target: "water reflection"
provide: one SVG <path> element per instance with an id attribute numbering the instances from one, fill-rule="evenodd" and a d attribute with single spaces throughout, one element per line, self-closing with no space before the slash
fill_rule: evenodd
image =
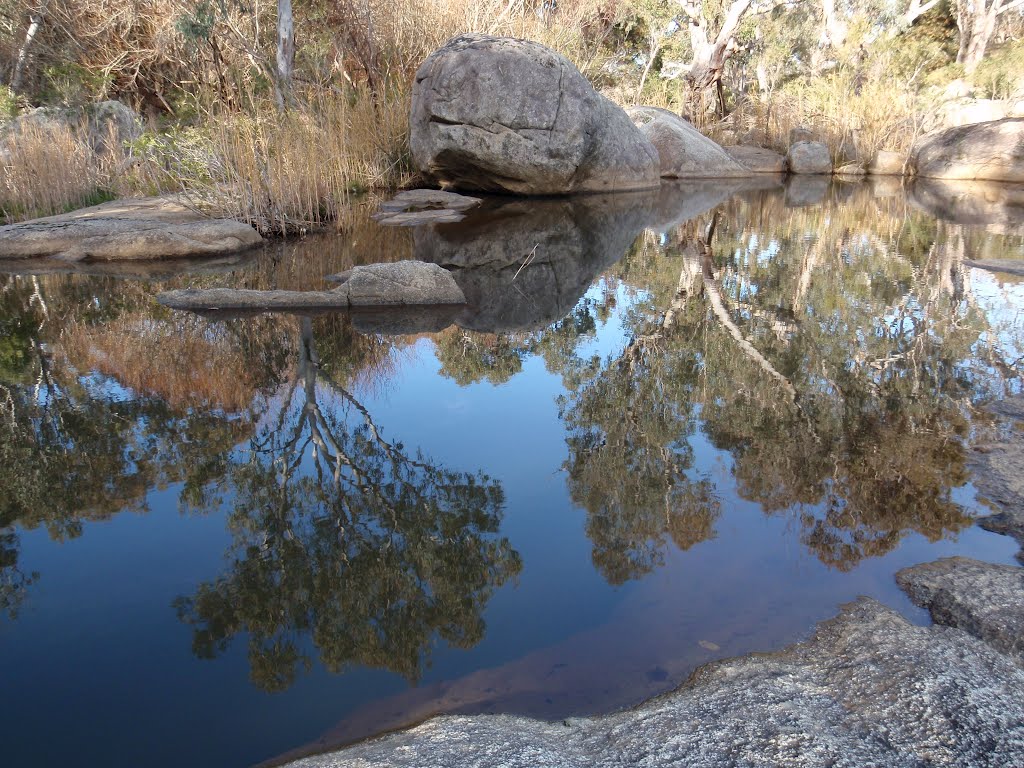
<path id="1" fill-rule="evenodd" d="M 367 409 L 339 382 L 323 375 L 311 318 L 301 318 L 297 366 L 278 412 L 259 427 L 247 450 L 232 456 L 221 477 L 205 489 L 204 501 L 229 498 L 228 524 L 233 536 L 229 571 L 175 602 L 179 617 L 194 629 L 193 651 L 202 658 L 213 658 L 238 635 L 246 636 L 253 681 L 266 691 L 288 688 L 299 670 L 311 666 L 306 639 L 311 640 L 323 665 L 334 673 L 354 665 L 389 669 L 415 682 L 428 662 L 436 636 L 455 647 L 472 648 L 484 635 L 483 610 L 494 591 L 521 570 L 520 558 L 506 538 L 497 536 L 503 512 L 502 486 L 485 475 L 452 471 L 385 439 Z"/>
<path id="2" fill-rule="evenodd" d="M 139 568 L 189 665 L 177 668 L 197 687 L 240 659 L 241 672 L 276 701 L 305 702 L 299 675 L 387 669 L 423 686 L 391 703 L 376 690 L 325 694 L 331 712 L 357 711 L 345 733 L 362 735 L 440 710 L 521 710 L 553 717 L 618 707 L 682 681 L 697 662 L 789 641 L 871 578 L 887 584 L 902 547 L 954 538 L 970 524 L 967 457 L 978 407 L 1019 388 L 1024 329 L 1002 295 L 988 299 L 969 263 L 1024 258 L 1008 203 L 986 229 L 960 225 L 896 186 L 760 179 L 754 187 L 737 181 L 664 186 L 658 193 L 539 201 L 494 201 L 462 223 L 409 231 L 378 227 L 365 218 L 342 222 L 344 237 L 312 238 L 197 274 L 145 274 L 169 287 L 228 285 L 256 288 L 321 289 L 322 277 L 364 261 L 418 257 L 450 267 L 471 302 L 453 314 L 264 315 L 231 320 L 168 312 L 151 301 L 157 286 L 126 278 L 21 275 L 0 278 L 0 604 L 16 635 L 65 549 L 37 568 L 25 543 L 36 528 L 61 541 L 89 536 L 91 523 L 150 509 L 157 488 L 182 512 L 181 528 L 205 518 L 226 536 L 165 594 L 154 575 Z M 413 413 L 377 395 L 391 381 L 416 403 Z M 507 412 L 530 426 L 526 437 L 514 438 Z M 250 703 L 247 682 L 225 694 Z M 772 561 L 765 531 L 783 541 Z M 559 622 L 572 604 L 594 607 Z M 289 745 L 311 734 L 295 729 Z"/>
<path id="3" fill-rule="evenodd" d="M 44 527 L 54 540 L 63 541 L 81 536 L 86 522 L 104 520 L 122 511 L 147 512 L 147 490 L 182 482 L 185 496 L 215 475 L 230 449 L 248 432 L 248 425 L 217 408 L 202 411 L 188 407 L 194 403 L 174 400 L 172 388 L 157 392 L 140 385 L 136 395 L 128 395 L 114 380 L 88 373 L 89 365 L 114 367 L 124 379 L 153 377 L 150 365 L 169 361 L 144 355 L 148 337 L 136 328 L 108 347 L 103 346 L 145 303 L 148 316 L 149 294 L 123 291 L 115 307 L 88 301 L 73 283 L 58 283 L 54 291 L 46 291 L 36 279 L 6 278 L 0 286 L 0 543 L 0 607 L 13 616 L 38 574 L 24 572 L 19 565 L 19 531 Z M 195 328 L 196 319 L 182 318 L 182 325 Z M 100 338 L 88 332 L 88 327 L 103 329 Z M 137 339 L 126 349 L 117 347 L 129 338 Z M 150 349 L 160 346 L 158 339 L 150 339 Z M 248 406 L 252 390 L 242 396 Z M 197 381 L 191 380 L 189 390 L 194 393 Z"/>

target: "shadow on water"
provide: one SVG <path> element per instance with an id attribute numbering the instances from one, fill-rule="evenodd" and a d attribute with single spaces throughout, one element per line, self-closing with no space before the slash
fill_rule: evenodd
<path id="1" fill-rule="evenodd" d="M 241 657 L 250 681 L 228 691 L 243 713 L 258 713 L 258 695 L 302 697 L 300 678 L 375 681 L 337 706 L 327 694 L 316 725 L 289 723 L 265 741 L 233 731 L 204 735 L 243 763 L 324 734 L 299 753 L 336 745 L 443 712 L 507 711 L 554 718 L 624 707 L 678 684 L 698 665 L 714 658 L 781 646 L 860 591 L 893 598 L 892 572 L 909 561 L 990 546 L 973 533 L 968 457 L 973 435 L 989 427 L 981 406 L 1021 387 L 1024 332 L 1012 307 L 1014 284 L 970 264 L 1024 259 L 1015 189 L 986 190 L 985 198 L 919 184 L 907 194 L 896 179 L 850 184 L 800 178 L 667 184 L 658 192 L 533 201 L 495 199 L 461 223 L 395 231 L 355 214 L 338 225 L 344 236 L 317 236 L 223 263 L 111 274 L 19 274 L 0 277 L 0 607 L 13 647 L 26 653 L 36 637 L 21 615 L 37 601 L 45 607 L 47 571 L 27 563 L 22 540 L 41 529 L 56 543 L 84 538 L 96 523 L 150 510 L 169 487 L 182 531 L 200 519 L 221 520 L 226 544 L 216 557 L 201 557 L 169 596 L 154 573 L 138 572 L 201 660 L 175 669 L 216 706 L 209 668 Z M 151 298 L 163 286 L 323 289 L 322 277 L 364 262 L 404 258 L 429 260 L 451 270 L 469 302 L 456 310 L 209 318 L 160 309 Z M 502 412 L 529 414 L 546 414 L 518 444 Z M 477 416 L 458 423 L 455 407 L 468 404 Z M 557 617 L 591 602 L 593 615 Z M 516 479 L 535 454 L 547 463 Z M 403 678 L 398 688 L 372 673 Z M 45 561 L 59 572 L 60 549 Z"/>

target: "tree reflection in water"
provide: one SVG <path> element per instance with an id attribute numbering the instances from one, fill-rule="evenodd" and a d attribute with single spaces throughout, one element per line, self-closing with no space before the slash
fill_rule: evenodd
<path id="1" fill-rule="evenodd" d="M 972 521 L 951 493 L 968 480 L 965 447 L 973 405 L 1020 382 L 1019 369 L 1005 359 L 967 285 L 964 231 L 907 209 L 898 201 L 858 200 L 795 211 L 782 209 L 778 195 L 758 195 L 726 203 L 713 214 L 665 233 L 642 236 L 625 259 L 605 274 L 605 290 L 582 301 L 572 316 L 547 329 L 518 339 L 519 348 L 543 355 L 568 390 L 559 403 L 567 430 L 569 486 L 574 500 L 586 509 L 595 565 L 612 584 L 641 576 L 662 562 L 668 537 L 682 550 L 710 537 L 721 508 L 712 482 L 693 473 L 692 440 L 698 425 L 716 447 L 730 452 L 738 493 L 771 514 L 790 514 L 799 523 L 801 540 L 823 563 L 843 571 L 890 551 L 911 531 L 934 541 L 960 531 Z M 622 315 L 628 336 L 623 350 L 604 358 L 578 353 L 619 292 L 631 299 Z M 488 378 L 481 359 L 475 359 L 471 378 Z M 992 238 L 981 238 L 976 248 L 993 249 Z"/>
<path id="2" fill-rule="evenodd" d="M 126 394 L 117 383 L 98 373 L 80 373 L 78 355 L 87 344 L 77 348 L 71 340 L 73 326 L 107 322 L 105 305 L 84 300 L 79 282 L 53 279 L 50 292 L 35 278 L 4 277 L 0 292 L 0 611 L 13 617 L 39 574 L 23 571 L 19 565 L 20 541 L 17 529 L 45 528 L 52 538 L 61 541 L 82 536 L 84 522 L 106 519 L 122 511 L 146 512 L 148 490 L 182 482 L 186 491 L 203 486 L 218 470 L 233 446 L 248 433 L 247 423 L 220 410 L 193 409 L 188 402 L 174 405 L 155 393 Z M 117 313 L 130 316 L 136 296 L 126 291 L 119 297 Z"/>
<path id="3" fill-rule="evenodd" d="M 423 671 L 436 635 L 455 647 L 470 648 L 484 636 L 483 610 L 494 591 L 521 570 L 521 560 L 506 538 L 497 536 L 504 508 L 501 485 L 483 475 L 452 471 L 385 439 L 366 408 L 346 388 L 322 375 L 310 318 L 302 318 L 296 374 L 277 414 L 260 426 L 247 452 L 241 452 L 227 467 L 222 480 L 209 489 L 210 498 L 227 497 L 233 541 L 228 572 L 176 602 L 177 614 L 194 629 L 193 649 L 201 658 L 217 656 L 239 633 L 247 636 L 253 681 L 269 691 L 289 687 L 299 670 L 312 664 L 305 639 L 311 639 L 321 662 L 333 672 L 355 664 L 388 669 L 415 681 Z"/>

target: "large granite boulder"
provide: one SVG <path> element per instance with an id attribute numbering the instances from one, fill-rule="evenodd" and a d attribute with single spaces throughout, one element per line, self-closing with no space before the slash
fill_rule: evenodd
<path id="1" fill-rule="evenodd" d="M 787 156 L 789 169 L 794 174 L 820 175 L 825 174 L 831 174 L 833 169 L 831 159 L 828 148 L 823 143 L 812 141 L 800 141 L 791 145 Z"/>
<path id="2" fill-rule="evenodd" d="M 926 135 L 916 143 L 911 154 L 911 165 L 917 176 L 950 180 L 980 180 L 1024 182 L 1024 118 L 1009 118 L 952 128 Z"/>
<path id="3" fill-rule="evenodd" d="M 744 176 L 751 172 L 738 163 L 719 145 L 699 132 L 693 125 L 676 114 L 664 109 L 648 106 L 640 106 L 627 109 L 627 113 L 634 123 L 656 148 L 659 158 L 661 176 L 665 178 L 718 178 Z"/>
<path id="4" fill-rule="evenodd" d="M 532 195 L 656 188 L 660 177 L 658 153 L 620 107 L 600 95 L 566 58 L 534 42 L 480 35 L 466 35 L 455 38 L 429 56 L 418 69 L 413 88 L 409 140 L 416 168 L 447 188 Z"/>
<path id="5" fill-rule="evenodd" d="M 31 220 L 0 227 L 0 259 L 57 259 L 63 261 L 126 261 L 220 255 L 241 250 L 262 243 L 262 237 L 249 225 L 235 220 L 208 218 L 175 196 L 117 200 L 64 214 Z"/>
<path id="6" fill-rule="evenodd" d="M 757 146 L 737 145 L 724 147 L 724 151 L 735 161 L 753 173 L 767 173 L 782 174 L 788 172 L 787 157 L 772 150 Z"/>

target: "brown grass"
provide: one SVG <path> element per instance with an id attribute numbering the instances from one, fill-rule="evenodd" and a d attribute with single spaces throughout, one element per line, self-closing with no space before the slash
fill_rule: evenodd
<path id="1" fill-rule="evenodd" d="M 106 175 L 102 164 L 85 141 L 69 128 L 58 126 L 43 126 L 30 124 L 7 142 L 0 167 L 0 211 L 6 221 L 48 215 L 80 206 L 97 198 Z"/>

